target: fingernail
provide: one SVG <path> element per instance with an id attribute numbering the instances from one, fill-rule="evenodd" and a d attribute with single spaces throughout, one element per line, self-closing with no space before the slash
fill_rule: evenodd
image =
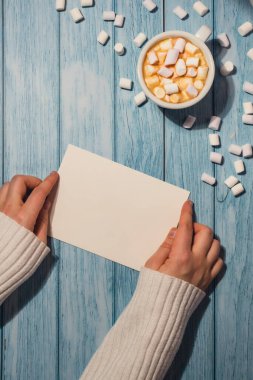
<path id="1" fill-rule="evenodd" d="M 172 229 L 171 231 L 170 229 L 169 236 L 169 237 L 174 238 L 176 234 L 176 229 Z"/>
<path id="2" fill-rule="evenodd" d="M 188 200 L 188 204 L 191 206 L 193 206 L 193 202 L 190 200 Z"/>
<path id="3" fill-rule="evenodd" d="M 43 208 L 45 209 L 43 210 L 47 210 L 46 211 L 50 209 L 51 205 L 51 202 L 47 199 L 44 204 Z"/>
<path id="4" fill-rule="evenodd" d="M 57 171 L 53 171 L 49 174 L 52 175 L 53 175 L 57 174 L 58 176 L 58 172 Z"/>

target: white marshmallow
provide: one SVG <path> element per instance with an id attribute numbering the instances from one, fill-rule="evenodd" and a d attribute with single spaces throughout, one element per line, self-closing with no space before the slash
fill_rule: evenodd
<path id="1" fill-rule="evenodd" d="M 153 75 L 157 71 L 155 67 L 151 65 L 145 65 L 145 70 L 148 75 Z"/>
<path id="2" fill-rule="evenodd" d="M 228 149 L 228 152 L 235 155 L 240 156 L 242 152 L 242 150 L 241 146 L 235 144 L 231 144 Z"/>
<path id="3" fill-rule="evenodd" d="M 219 33 L 221 34 L 217 35 L 217 39 L 221 47 L 229 48 L 228 47 L 230 46 L 230 42 L 228 37 L 226 33 Z"/>
<path id="4" fill-rule="evenodd" d="M 161 67 L 158 71 L 157 73 L 161 76 L 165 78 L 169 78 L 170 77 L 174 74 L 174 71 L 172 69 L 165 67 Z"/>
<path id="5" fill-rule="evenodd" d="M 116 27 L 123 27 L 124 23 L 124 21 L 125 17 L 123 15 L 117 14 L 115 18 L 114 25 Z"/>
<path id="6" fill-rule="evenodd" d="M 245 102 L 243 103 L 244 113 L 247 114 L 253 114 L 253 104 L 250 102 Z"/>
<path id="7" fill-rule="evenodd" d="M 206 79 L 209 69 L 208 66 L 199 66 L 197 70 L 197 73 L 198 79 Z"/>
<path id="8" fill-rule="evenodd" d="M 150 12 L 151 12 L 157 8 L 157 5 L 151 0 L 144 0 L 143 2 L 143 6 Z"/>
<path id="9" fill-rule="evenodd" d="M 81 6 L 84 7 L 92 7 L 94 4 L 94 0 L 80 0 Z"/>
<path id="10" fill-rule="evenodd" d="M 253 156 L 253 154 L 252 145 L 248 143 L 246 145 L 245 143 L 242 147 L 242 153 L 244 158 L 249 158 Z"/>
<path id="11" fill-rule="evenodd" d="M 234 162 L 234 167 L 237 174 L 243 173 L 245 170 L 244 162 L 242 160 L 238 160 Z"/>
<path id="12" fill-rule="evenodd" d="M 66 8 L 66 0 L 56 0 L 55 6 L 57 11 L 64 11 Z"/>
<path id="13" fill-rule="evenodd" d="M 199 38 L 204 42 L 206 42 L 212 33 L 212 30 L 206 25 L 202 25 L 196 33 L 195 36 Z"/>
<path id="14" fill-rule="evenodd" d="M 217 116 L 212 116 L 209 123 L 208 128 L 209 128 L 216 131 L 219 130 L 221 122 L 221 118 Z"/>
<path id="15" fill-rule="evenodd" d="M 166 94 L 170 94 L 168 95 L 172 94 L 180 92 L 179 91 L 178 85 L 175 83 L 167 83 L 169 84 L 165 84 L 165 86 L 164 86 Z"/>
<path id="16" fill-rule="evenodd" d="M 209 141 L 211 146 L 219 146 L 220 144 L 220 136 L 217 134 L 209 134 Z"/>
<path id="17" fill-rule="evenodd" d="M 193 9 L 202 17 L 209 11 L 208 7 L 207 7 L 200 1 L 196 1 L 193 5 Z"/>
<path id="18" fill-rule="evenodd" d="M 137 94 L 134 98 L 135 103 L 138 107 L 139 106 L 146 102 L 147 99 L 145 93 L 143 92 L 141 92 Z"/>
<path id="19" fill-rule="evenodd" d="M 242 122 L 245 124 L 253 125 L 253 115 L 245 114 L 243 114 L 242 117 Z"/>
<path id="20" fill-rule="evenodd" d="M 198 67 L 199 63 L 199 57 L 190 57 L 186 59 L 186 66 L 189 66 Z"/>
<path id="21" fill-rule="evenodd" d="M 103 30 L 98 34 L 97 39 L 97 40 L 100 44 L 105 45 L 109 38 L 109 35 Z"/>
<path id="22" fill-rule="evenodd" d="M 157 86 L 159 87 L 155 87 L 153 91 L 155 95 L 157 98 L 162 99 L 164 98 L 166 94 L 164 88 Z"/>
<path id="23" fill-rule="evenodd" d="M 186 71 L 186 67 L 185 62 L 183 59 L 178 59 L 178 61 L 177 61 L 175 66 L 176 74 L 179 76 L 185 75 Z"/>
<path id="24" fill-rule="evenodd" d="M 177 49 L 170 49 L 167 54 L 164 65 L 166 66 L 175 64 L 178 58 L 179 54 L 179 50 Z"/>
<path id="25" fill-rule="evenodd" d="M 196 77 L 197 73 L 197 70 L 195 68 L 191 67 L 187 69 L 187 71 L 186 76 L 191 77 Z"/>
<path id="26" fill-rule="evenodd" d="M 158 58 L 155 52 L 154 51 L 150 51 L 147 55 L 148 56 L 148 60 L 151 65 L 158 63 Z"/>
<path id="27" fill-rule="evenodd" d="M 245 91 L 245 92 L 253 95 L 253 83 L 246 81 L 245 81 L 243 85 L 243 91 Z"/>
<path id="28" fill-rule="evenodd" d="M 186 40 L 182 38 L 177 38 L 176 42 L 175 43 L 174 48 L 179 50 L 180 53 L 183 53 L 185 48 L 186 42 Z"/>
<path id="29" fill-rule="evenodd" d="M 232 186 L 231 191 L 232 192 L 234 196 L 237 196 L 244 192 L 244 188 L 242 184 L 240 183 L 236 184 L 233 188 Z"/>
<path id="30" fill-rule="evenodd" d="M 252 61 L 253 59 L 253 49 L 252 47 L 249 51 L 248 49 L 247 55 Z"/>
<path id="31" fill-rule="evenodd" d="M 248 22 L 243 23 L 240 27 L 239 25 L 238 31 L 241 36 L 245 36 L 250 33 L 253 29 L 253 27 L 252 23 L 247 21 Z"/>
<path id="32" fill-rule="evenodd" d="M 199 90 L 203 89 L 204 85 L 204 84 L 201 80 L 197 80 L 195 81 L 194 82 L 194 87 L 198 90 Z"/>
<path id="33" fill-rule="evenodd" d="M 221 65 L 220 70 L 221 75 L 226 76 L 230 74 L 234 71 L 235 67 L 233 63 L 231 61 L 227 61 Z"/>
<path id="34" fill-rule="evenodd" d="M 186 52 L 191 54 L 195 54 L 199 49 L 198 47 L 189 42 L 187 42 L 185 46 L 185 50 Z"/>
<path id="35" fill-rule="evenodd" d="M 103 20 L 106 21 L 114 21 L 115 19 L 115 12 L 113 11 L 104 11 L 103 14 Z"/>
<path id="36" fill-rule="evenodd" d="M 125 49 L 122 43 L 116 43 L 114 47 L 115 52 L 119 55 L 123 55 L 125 53 Z"/>
<path id="37" fill-rule="evenodd" d="M 163 40 L 160 44 L 160 47 L 161 49 L 166 51 L 167 52 L 168 50 L 173 48 L 172 41 L 171 39 L 165 39 L 167 40 Z"/>
<path id="38" fill-rule="evenodd" d="M 132 88 L 132 80 L 131 80 L 127 78 L 120 78 L 120 80 L 119 84 L 120 88 L 128 90 L 131 90 Z"/>
<path id="39" fill-rule="evenodd" d="M 196 117 L 189 115 L 188 115 L 185 120 L 183 124 L 183 127 L 186 129 L 191 129 L 193 126 L 196 120 Z"/>
<path id="40" fill-rule="evenodd" d="M 147 39 L 147 36 L 143 33 L 142 32 L 140 33 L 135 37 L 133 41 L 134 41 L 135 45 L 140 48 L 144 43 Z"/>
<path id="41" fill-rule="evenodd" d="M 189 14 L 180 6 L 178 6 L 173 9 L 173 13 L 181 19 L 183 19 Z"/>
<path id="42" fill-rule="evenodd" d="M 214 185 L 216 183 L 216 179 L 212 176 L 211 176 L 204 172 L 201 177 L 201 181 L 202 181 L 210 185 Z"/>
<path id="43" fill-rule="evenodd" d="M 187 86 L 186 91 L 189 96 L 190 94 L 190 97 L 196 97 L 198 94 L 198 90 L 194 87 L 196 86 L 194 86 L 190 84 L 190 85 Z"/>
<path id="44" fill-rule="evenodd" d="M 77 8 L 74 8 L 69 11 L 72 18 L 75 23 L 82 21 L 84 18 L 84 17 L 81 11 Z"/>
<path id="45" fill-rule="evenodd" d="M 223 157 L 222 154 L 215 152 L 210 152 L 210 161 L 217 164 L 222 164 Z"/>
<path id="46" fill-rule="evenodd" d="M 239 181 L 235 176 L 229 176 L 224 182 L 224 183 L 227 187 L 231 189 L 231 188 L 235 186 Z"/>

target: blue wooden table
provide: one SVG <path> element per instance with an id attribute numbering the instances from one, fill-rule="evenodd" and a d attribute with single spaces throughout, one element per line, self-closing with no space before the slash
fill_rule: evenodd
<path id="1" fill-rule="evenodd" d="M 159 8 L 152 14 L 141 6 L 142 0 L 97 0 L 95 7 L 84 9 L 85 21 L 77 25 L 71 20 L 68 10 L 79 5 L 79 0 L 69 0 L 67 12 L 57 14 L 54 0 L 1 0 L 0 5 L 0 112 L 1 116 L 0 147 L 2 161 L 0 181 L 9 180 L 15 173 L 25 173 L 43 177 L 52 170 L 58 168 L 67 145 L 71 143 L 156 177 L 188 189 L 194 202 L 198 221 L 212 226 L 222 242 L 226 256 L 227 270 L 221 281 L 191 319 L 181 348 L 166 379 L 209 380 L 253 380 L 253 262 L 252 205 L 253 159 L 246 161 L 246 175 L 240 176 L 247 192 L 236 200 L 223 185 L 223 180 L 233 172 L 233 160 L 226 150 L 230 143 L 253 143 L 253 127 L 241 124 L 242 102 L 253 97 L 242 92 L 242 82 L 247 79 L 252 81 L 253 63 L 245 54 L 253 45 L 253 35 L 244 38 L 239 36 L 236 28 L 245 21 L 253 19 L 253 9 L 248 0 L 204 0 L 210 11 L 203 19 L 191 9 L 193 1 L 180 0 L 179 4 L 189 11 L 189 17 L 184 21 L 179 20 L 171 11 L 179 3 L 175 0 L 155 0 Z M 105 335 L 130 299 L 139 273 L 57 241 L 51 241 L 52 253 L 44 262 L 34 276 L 12 295 L 1 308 L 1 379 L 40 380 L 77 379 Z M 193 108 L 177 112 L 165 112 L 150 101 L 143 107 L 137 108 L 133 101 L 134 94 L 140 91 L 136 73 L 136 64 L 140 51 L 131 40 L 141 31 L 151 37 L 165 30 L 180 29 L 195 33 L 203 23 L 213 27 L 213 35 L 208 44 L 214 54 L 217 68 L 221 60 L 231 59 L 237 67 L 236 74 L 225 79 L 217 72 L 213 89 L 201 103 Z M 215 167 L 209 162 L 208 121 L 212 114 L 221 116 L 223 121 L 220 133 L 225 161 L 223 166 Z M 112 9 L 126 16 L 124 29 L 114 28 L 112 23 L 102 22 L 102 11 Z M 215 189 L 199 182 L 202 171 L 216 174 L 218 185 Z M 231 41 L 231 49 L 220 49 L 215 40 L 216 34 L 226 31 Z M 196 126 L 190 132 L 180 127 L 187 113 L 197 116 Z M 134 87 L 132 92 L 121 90 L 118 85 L 120 76 L 133 78 Z M 104 28 L 111 36 L 105 48 L 96 42 L 97 33 Z M 121 57 L 115 56 L 113 46 L 118 40 L 126 46 L 127 54 Z"/>

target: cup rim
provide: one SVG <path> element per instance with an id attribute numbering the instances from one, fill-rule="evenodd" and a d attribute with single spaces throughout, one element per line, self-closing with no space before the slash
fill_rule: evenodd
<path id="1" fill-rule="evenodd" d="M 140 85 L 141 85 L 142 89 L 148 98 L 149 98 L 158 105 L 163 108 L 172 109 L 182 109 L 190 107 L 196 104 L 200 101 L 206 96 L 210 89 L 212 85 L 214 80 L 215 70 L 214 60 L 210 50 L 206 44 L 199 38 L 192 34 L 188 32 L 177 30 L 171 30 L 156 35 L 147 42 L 141 51 L 138 59 L 137 66 L 137 73 Z M 144 80 L 143 73 L 143 63 L 146 56 L 147 52 L 155 43 L 169 37 L 183 37 L 187 39 L 199 47 L 203 51 L 209 67 L 208 76 L 204 87 L 198 96 L 188 101 L 181 103 L 169 103 L 159 99 L 148 89 Z"/>

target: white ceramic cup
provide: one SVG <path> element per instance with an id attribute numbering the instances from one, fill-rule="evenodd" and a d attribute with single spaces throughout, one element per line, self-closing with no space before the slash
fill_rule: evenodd
<path id="1" fill-rule="evenodd" d="M 181 109 L 189 107 L 194 105 L 204 98 L 210 89 L 213 83 L 215 72 L 215 67 L 213 57 L 208 47 L 202 40 L 195 36 L 187 32 L 175 30 L 171 31 L 164 32 L 155 36 L 150 40 L 146 43 L 140 54 L 137 65 L 137 72 L 139 81 L 142 88 L 145 94 L 154 102 L 161 107 L 169 109 Z M 207 78 L 204 86 L 199 95 L 194 98 L 184 102 L 180 103 L 169 103 L 158 98 L 150 91 L 145 82 L 143 74 L 143 66 L 146 55 L 150 48 L 158 42 L 170 37 L 181 37 L 186 39 L 192 43 L 200 49 L 203 53 L 208 65 L 209 69 Z"/>

